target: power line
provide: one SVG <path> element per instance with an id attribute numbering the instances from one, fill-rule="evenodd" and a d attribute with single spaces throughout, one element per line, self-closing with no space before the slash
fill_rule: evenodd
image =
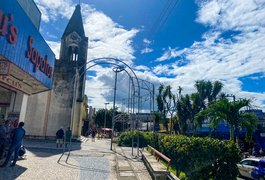
<path id="1" fill-rule="evenodd" d="M 149 36 L 150 38 L 152 34 L 154 34 L 157 27 L 157 24 L 161 23 L 159 22 L 162 21 L 163 17 L 164 16 L 166 11 L 170 5 L 171 0 L 167 0 L 167 1 L 163 9 L 162 10 L 162 11 L 159 15 L 159 16 L 156 20 L 152 26 L 150 30 Z"/>
<path id="2" fill-rule="evenodd" d="M 151 40 L 157 31 L 158 32 L 164 25 L 175 8 L 178 4 L 180 0 L 168 0 L 161 12 L 159 16 L 155 22 L 154 23 L 150 30 L 150 32 L 148 36 Z"/>

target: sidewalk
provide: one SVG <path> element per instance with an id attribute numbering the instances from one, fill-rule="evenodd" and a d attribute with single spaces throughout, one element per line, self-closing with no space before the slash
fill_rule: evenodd
<path id="1" fill-rule="evenodd" d="M 116 158 L 117 176 L 118 180 L 152 180 L 152 179 L 141 158 L 141 153 L 139 157 L 137 155 L 136 157 L 137 151 L 135 147 L 134 150 L 134 157 L 132 154 L 132 148 L 130 147 L 120 147 L 115 144 Z"/>
<path id="2" fill-rule="evenodd" d="M 17 162 L 17 166 L 13 167 L 0 168 L 0 179 L 10 180 L 13 179 L 20 179 L 24 180 L 31 179 L 52 179 L 77 180 L 81 179 L 100 180 L 126 180 L 152 180 L 140 157 L 131 156 L 131 148 L 127 147 L 120 147 L 115 144 L 113 145 L 114 151 L 110 151 L 110 139 L 97 139 L 93 143 L 90 138 L 82 137 L 80 142 L 73 142 L 71 145 L 71 152 L 62 154 L 64 149 L 56 147 L 55 141 L 47 140 L 31 140 L 27 139 L 23 142 L 27 150 L 25 160 L 20 160 Z M 134 153 L 136 155 L 136 149 Z"/>

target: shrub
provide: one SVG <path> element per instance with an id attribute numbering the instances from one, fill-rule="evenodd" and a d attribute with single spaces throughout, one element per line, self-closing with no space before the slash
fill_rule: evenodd
<path id="1" fill-rule="evenodd" d="M 145 147 L 149 144 L 151 144 L 151 137 L 153 133 L 149 132 L 135 131 L 129 131 L 127 132 L 123 132 L 119 137 L 117 143 L 120 146 L 124 146 L 131 147 L 132 145 L 132 139 L 134 136 L 134 141 L 136 144 L 138 136 L 139 134 L 139 147 Z M 133 145 L 136 146 L 136 145 L 137 144 Z"/>
<path id="2" fill-rule="evenodd" d="M 216 139 L 205 137 L 189 137 L 181 135 L 170 136 L 163 134 L 156 134 L 149 132 L 130 131 L 128 132 L 122 133 L 118 140 L 118 145 L 127 146 L 131 146 L 132 139 L 133 135 L 136 138 L 139 133 L 140 143 L 140 147 L 144 147 L 149 144 L 170 158 L 171 158 L 172 164 L 176 167 L 177 171 L 177 175 L 182 177 L 182 179 L 203 179 L 224 180 L 228 179 L 231 180 L 236 179 L 238 173 L 238 169 L 236 164 L 240 161 L 240 155 L 239 150 L 236 145 L 231 141 L 223 141 Z"/>
<path id="3" fill-rule="evenodd" d="M 179 136 L 164 136 L 161 140 L 160 151 L 164 154 L 172 159 L 172 164 L 174 164 L 179 172 L 183 171 L 187 175 L 188 179 L 216 179 L 220 180 L 224 179 L 235 179 L 238 173 L 237 164 L 240 160 L 239 150 L 235 144 L 231 141 L 223 141 L 206 137 L 207 138 L 194 137 L 188 138 L 190 137 L 183 136 L 177 135 Z"/>

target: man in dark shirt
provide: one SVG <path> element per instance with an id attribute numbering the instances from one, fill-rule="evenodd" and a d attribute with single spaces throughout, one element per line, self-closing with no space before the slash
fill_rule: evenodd
<path id="1" fill-rule="evenodd" d="M 15 153 L 14 159 L 12 164 L 11 165 L 11 166 L 15 166 L 18 158 L 18 153 L 22 143 L 22 141 L 25 135 L 25 131 L 23 127 L 24 126 L 24 122 L 20 122 L 18 128 L 15 129 L 13 133 L 12 142 L 10 147 L 5 161 L 1 167 L 3 167 L 7 166 L 8 163 L 10 159 L 13 152 Z"/>
<path id="2" fill-rule="evenodd" d="M 56 139 L 57 137 L 56 144 L 58 149 L 59 145 L 61 146 L 59 147 L 62 147 L 64 138 L 64 131 L 62 127 L 56 132 Z"/>

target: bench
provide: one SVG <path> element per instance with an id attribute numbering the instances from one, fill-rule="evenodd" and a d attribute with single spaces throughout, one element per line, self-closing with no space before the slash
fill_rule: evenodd
<path id="1" fill-rule="evenodd" d="M 169 168 L 171 160 L 171 159 L 167 157 L 160 152 L 158 151 L 154 148 L 148 145 L 149 150 L 150 148 L 151 153 L 147 151 L 142 151 L 142 158 L 149 172 L 153 179 L 158 180 L 164 180 L 168 178 L 166 177 L 170 175 L 170 173 Z M 167 167 L 160 163 L 159 162 L 160 159 L 162 159 L 167 162 Z"/>

